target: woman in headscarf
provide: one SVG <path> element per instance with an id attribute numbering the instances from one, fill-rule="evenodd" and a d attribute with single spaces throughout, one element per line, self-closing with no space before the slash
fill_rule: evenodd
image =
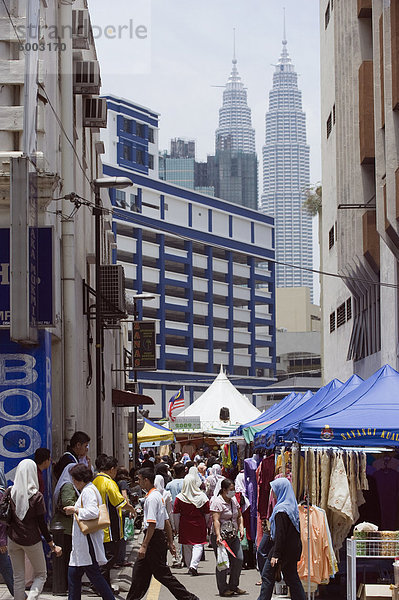
<path id="1" fill-rule="evenodd" d="M 246 493 L 244 472 L 240 472 L 235 479 L 235 486 L 236 498 L 240 506 L 243 519 L 245 534 L 247 539 L 248 545 L 246 549 L 243 548 L 244 561 L 243 564 L 243 569 L 254 569 L 255 567 L 253 546 L 253 542 L 250 538 L 250 509 L 249 511 L 250 503 Z"/>
<path id="2" fill-rule="evenodd" d="M 213 496 L 217 496 L 219 494 L 221 483 L 225 478 L 221 475 L 221 468 L 220 464 L 216 463 L 211 467 L 211 473 L 206 481 L 206 493 L 209 499 Z"/>
<path id="3" fill-rule="evenodd" d="M 173 512 L 172 497 L 170 492 L 165 489 L 164 479 L 162 475 L 160 474 L 155 476 L 154 485 L 155 489 L 157 489 L 161 495 L 163 499 L 166 511 L 166 516 L 169 520 L 172 528 L 173 533 L 175 533 L 175 530 L 173 518 Z"/>
<path id="4" fill-rule="evenodd" d="M 74 467 L 76 463 L 70 463 L 64 468 L 55 488 L 53 496 L 55 511 L 51 524 L 58 522 L 62 524 L 64 528 L 63 559 L 65 566 L 65 583 L 67 588 L 68 580 L 68 568 L 70 556 L 72 548 L 72 534 L 73 516 L 65 514 L 64 508 L 68 506 L 74 506 L 79 495 L 78 491 L 73 484 L 70 470 Z"/>
<path id="5" fill-rule="evenodd" d="M 8 527 L 9 547 L 9 553 L 13 569 L 14 579 L 14 600 L 25 600 L 25 554 L 33 567 L 34 577 L 28 596 L 29 600 L 36 600 L 41 592 L 47 577 L 46 565 L 41 536 L 45 539 L 57 556 L 61 556 L 63 550 L 54 544 L 45 520 L 46 509 L 43 496 L 39 491 L 39 486 L 36 463 L 29 459 L 24 459 L 19 464 L 16 470 L 14 484 L 6 493 L 11 493 L 11 522 Z"/>
<path id="6" fill-rule="evenodd" d="M 297 572 L 297 563 L 300 559 L 302 548 L 300 534 L 300 526 L 298 506 L 291 482 L 286 478 L 282 477 L 271 482 L 272 491 L 277 501 L 270 519 L 270 532 L 273 544 L 268 557 L 262 571 L 262 584 L 258 600 L 271 600 L 275 581 L 276 570 L 280 564 L 284 580 L 290 591 L 291 600 L 306 600 L 305 593 Z"/>
<path id="7" fill-rule="evenodd" d="M 7 529 L 6 524 L 0 523 L 0 573 L 4 580 L 11 595 L 14 596 L 13 575 L 11 561 L 7 549 Z M 3 497 L 7 488 L 7 481 L 5 476 L 3 467 L 0 467 L 0 502 Z"/>
<path id="8" fill-rule="evenodd" d="M 209 513 L 209 500 L 205 493 L 200 490 L 199 485 L 198 473 L 196 468 L 192 467 L 189 473 L 184 479 L 181 493 L 177 495 L 174 506 L 174 516 L 176 527 L 179 532 L 179 543 L 182 543 L 185 562 L 189 569 L 187 573 L 193 576 L 198 575 L 198 566 L 202 556 L 203 551 L 203 547 L 207 542 L 207 527 L 205 515 Z"/>

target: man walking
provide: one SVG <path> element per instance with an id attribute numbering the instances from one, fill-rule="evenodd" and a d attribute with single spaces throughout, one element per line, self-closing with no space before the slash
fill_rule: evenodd
<path id="1" fill-rule="evenodd" d="M 154 472 L 148 468 L 139 469 L 138 480 L 140 487 L 147 491 L 144 506 L 144 526 L 145 536 L 138 553 L 138 557 L 133 568 L 132 581 L 126 600 L 141 600 L 145 595 L 149 587 L 152 575 L 169 590 L 177 600 L 199 600 L 196 596 L 188 591 L 171 572 L 166 563 L 166 556 L 168 547 L 174 556 L 175 550 L 170 523 L 166 518 L 166 511 L 161 494 L 154 487 Z M 165 539 L 164 528 L 167 534 L 168 543 Z"/>
<path id="2" fill-rule="evenodd" d="M 84 459 L 86 463 L 90 468 L 90 459 L 88 459 L 87 454 L 89 446 L 90 438 L 86 432 L 78 431 L 73 434 L 66 452 L 61 457 L 56 465 L 54 465 L 53 471 L 55 476 L 58 480 L 67 464 L 74 463 L 78 463 Z"/>
<path id="3" fill-rule="evenodd" d="M 110 576 L 110 572 L 116 563 L 119 555 L 121 540 L 123 536 L 122 519 L 122 507 L 134 514 L 134 508 L 125 498 L 120 492 L 117 484 L 114 480 L 117 472 L 117 459 L 113 457 L 107 456 L 102 459 L 101 466 L 101 470 L 93 481 L 101 495 L 103 503 L 107 506 L 110 518 L 110 526 L 104 530 L 104 548 L 106 556 L 108 562 L 100 568 L 102 574 L 111 588 Z"/>

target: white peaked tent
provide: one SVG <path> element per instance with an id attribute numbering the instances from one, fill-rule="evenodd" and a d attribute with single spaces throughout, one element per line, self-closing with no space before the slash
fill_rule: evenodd
<path id="1" fill-rule="evenodd" d="M 225 430 L 229 427 L 234 430 L 234 425 L 244 424 L 257 417 L 262 413 L 249 401 L 247 397 L 241 394 L 228 379 L 225 373 L 222 365 L 219 374 L 207 390 L 189 406 L 177 416 L 180 417 L 200 417 L 201 423 L 200 430 L 204 432 L 211 432 L 215 430 Z M 220 420 L 220 409 L 224 407 L 229 409 L 230 418 L 228 422 Z"/>

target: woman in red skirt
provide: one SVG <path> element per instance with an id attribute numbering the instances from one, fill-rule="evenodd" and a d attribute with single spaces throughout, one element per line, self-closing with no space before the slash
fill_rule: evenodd
<path id="1" fill-rule="evenodd" d="M 179 532 L 179 541 L 183 546 L 183 550 L 185 562 L 189 569 L 188 573 L 193 576 L 198 575 L 198 566 L 202 556 L 203 547 L 207 542 L 207 527 L 205 514 L 209 514 L 209 500 L 205 493 L 200 490 L 198 475 L 192 467 L 189 474 L 184 478 L 182 492 L 177 495 L 174 505 L 174 517 L 175 525 Z"/>

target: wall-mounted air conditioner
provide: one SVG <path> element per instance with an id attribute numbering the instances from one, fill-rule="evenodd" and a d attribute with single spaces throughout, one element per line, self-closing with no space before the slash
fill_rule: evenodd
<path id="1" fill-rule="evenodd" d="M 89 33 L 90 25 L 89 14 L 87 9 L 81 9 L 79 10 L 72 10 L 72 45 L 73 49 L 89 49 Z"/>
<path id="2" fill-rule="evenodd" d="M 101 317 L 106 320 L 108 319 L 112 320 L 124 318 L 126 317 L 125 283 L 124 268 L 120 265 L 101 265 L 100 312 L 101 310 Z"/>
<path id="3" fill-rule="evenodd" d="M 92 127 L 107 128 L 107 104 L 106 99 L 97 97 L 88 97 L 84 98 L 83 115 L 83 125 L 86 127 Z"/>
<path id="4" fill-rule="evenodd" d="M 72 64 L 74 65 L 73 84 L 73 90 L 75 94 L 99 95 L 101 82 L 99 65 L 98 61 L 76 61 Z"/>

